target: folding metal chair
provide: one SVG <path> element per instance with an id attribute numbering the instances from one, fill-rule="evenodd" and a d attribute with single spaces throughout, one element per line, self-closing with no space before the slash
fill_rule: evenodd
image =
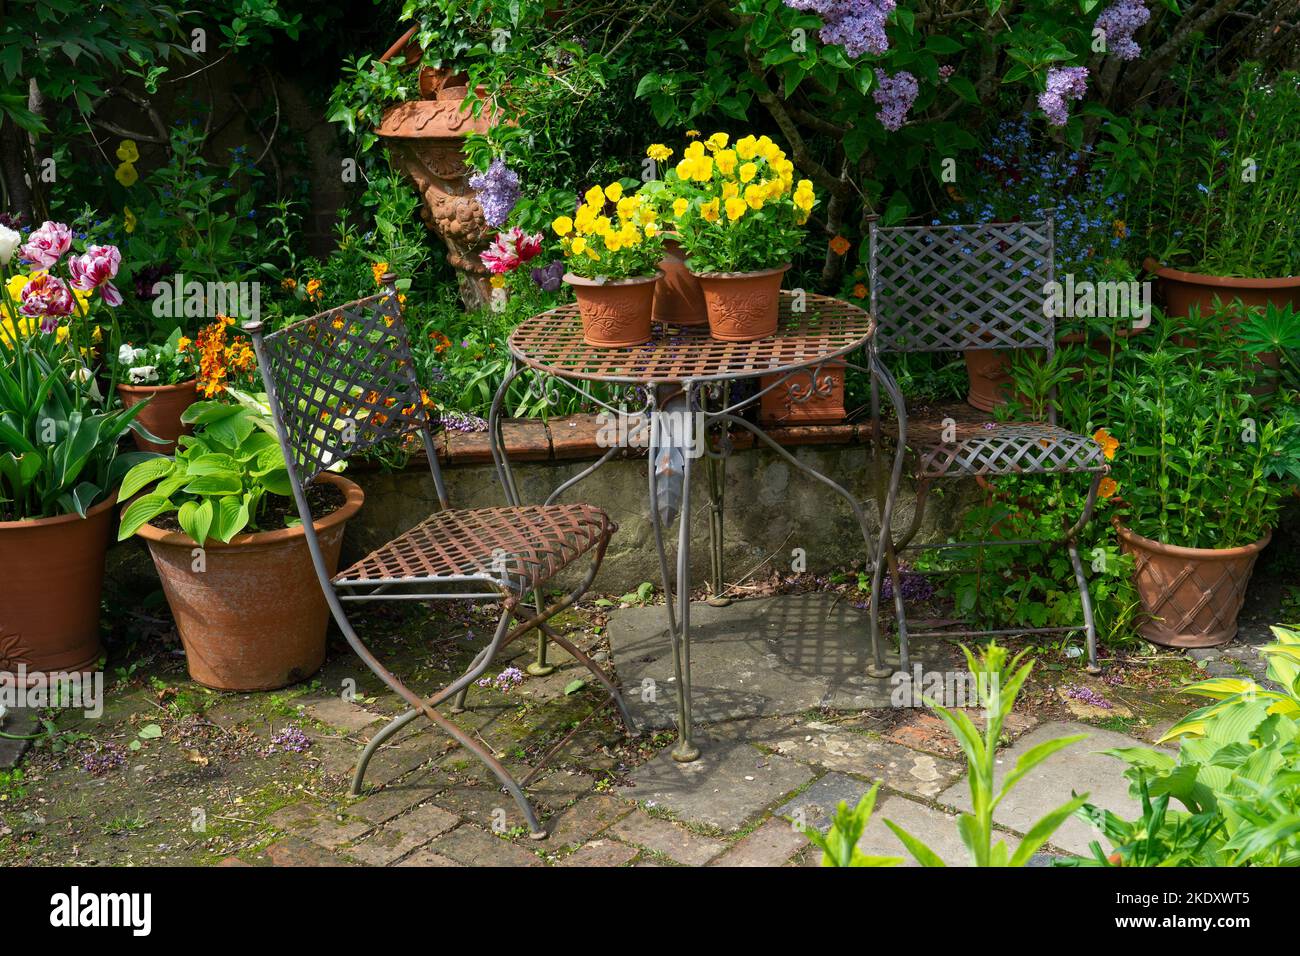
<path id="1" fill-rule="evenodd" d="M 451 510 L 431 434 L 431 423 L 415 373 L 393 273 L 383 275 L 383 293 L 332 309 L 267 335 L 258 322 L 248 323 L 279 441 L 289 466 L 292 489 L 324 595 L 344 637 L 367 666 L 411 708 L 379 731 L 365 747 L 355 771 L 351 793 L 360 793 L 368 761 L 382 743 L 422 714 L 484 763 L 516 801 L 536 840 L 547 836 L 521 787 L 495 756 L 436 709 L 454 697 L 451 713 L 463 711 L 467 689 L 491 664 L 500 651 L 535 627 L 585 666 L 611 696 L 631 734 L 636 729 L 615 683 L 584 653 L 545 622 L 580 598 L 594 579 L 616 525 L 598 508 L 581 504 Z M 326 470 L 356 453 L 419 432 L 442 509 L 337 574 L 328 567 L 313 527 L 304 489 Z M 344 608 L 347 603 L 375 600 L 450 600 L 499 602 L 502 609 L 492 638 L 461 677 L 428 698 L 417 695 L 383 665 L 359 639 Z M 562 569 L 590 552 L 590 566 L 580 584 L 559 602 L 543 607 L 540 589 Z M 536 607 L 522 603 L 532 591 Z"/>
<path id="2" fill-rule="evenodd" d="M 870 632 L 876 655 L 873 676 L 888 675 L 879 653 L 879 618 L 884 566 L 888 567 L 892 583 L 902 671 L 909 671 L 909 635 L 897 556 L 903 550 L 1012 546 L 1050 542 L 997 539 L 979 542 L 911 543 L 921 524 L 930 486 L 936 479 L 1017 474 L 1092 474 L 1092 481 L 1081 517 L 1053 543 L 1067 547 L 1082 604 L 1083 624 L 1058 627 L 925 631 L 923 636 L 944 637 L 1086 631 L 1089 671 L 1098 673 L 1095 624 L 1089 592 L 1077 548 L 1077 536 L 1093 513 L 1101 480 L 1110 471 L 1101 446 L 1091 438 L 1056 426 L 1054 403 L 1049 403 L 1048 422 L 995 422 L 957 411 L 922 421 L 910 420 L 898 386 L 881 361 L 873 361 L 872 397 L 873 443 L 876 456 L 884 558 L 873 568 Z M 1052 221 L 980 225 L 881 227 L 872 217 L 869 234 L 870 302 L 878 327 L 870 346 L 873 360 L 884 352 L 929 352 L 980 349 L 1042 349 L 1050 361 L 1055 347 L 1055 321 L 1046 305 L 1049 283 L 1054 281 L 1054 242 Z M 916 505 L 908 528 L 895 539 L 892 523 L 905 457 L 915 460 Z M 882 427 L 879 389 L 883 385 L 896 411 L 897 445 L 887 491 L 883 487 L 883 446 L 887 438 Z"/>

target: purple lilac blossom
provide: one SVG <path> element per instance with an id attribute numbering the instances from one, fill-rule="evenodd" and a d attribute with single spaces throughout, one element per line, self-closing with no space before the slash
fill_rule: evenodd
<path id="1" fill-rule="evenodd" d="M 1073 685 L 1067 691 L 1069 697 L 1085 704 L 1107 710 L 1112 709 L 1114 705 L 1095 691 L 1088 687 Z"/>
<path id="2" fill-rule="evenodd" d="M 1150 20 L 1150 12 L 1141 0 L 1118 0 L 1103 11 L 1096 20 L 1095 26 L 1103 31 L 1108 50 L 1122 60 L 1133 60 L 1140 56 L 1141 48 L 1133 39 L 1134 33 Z"/>
<path id="3" fill-rule="evenodd" d="M 818 34 L 824 44 L 841 44 L 848 56 L 855 58 L 867 53 L 878 56 L 888 51 L 889 43 L 885 30 L 885 21 L 896 6 L 896 0 L 784 0 L 785 5 L 793 9 L 814 12 L 823 20 L 824 24 Z"/>
<path id="4" fill-rule="evenodd" d="M 1085 67 L 1063 67 L 1050 69 L 1047 75 L 1046 90 L 1038 96 L 1038 104 L 1047 116 L 1049 123 L 1054 126 L 1064 126 L 1069 119 L 1068 104 L 1069 100 L 1080 100 L 1086 93 L 1089 70 Z"/>
<path id="5" fill-rule="evenodd" d="M 875 71 L 878 86 L 872 94 L 874 100 L 880 108 L 878 118 L 886 130 L 895 131 L 901 128 L 919 92 L 919 85 L 914 75 L 906 71 L 901 71 L 891 77 L 878 67 Z"/>
<path id="6" fill-rule="evenodd" d="M 493 228 L 499 228 L 505 225 L 509 215 L 520 198 L 520 187 L 518 175 L 507 167 L 502 159 L 498 158 L 493 161 L 485 172 L 477 173 L 470 177 L 469 184 L 475 192 L 483 211 L 486 223 Z"/>
<path id="7" fill-rule="evenodd" d="M 103 776 L 112 770 L 126 764 L 126 753 L 124 748 L 115 744 L 106 744 L 102 750 L 85 754 L 83 758 L 83 769 L 95 777 Z"/>
<path id="8" fill-rule="evenodd" d="M 506 692 L 523 682 L 524 674 L 517 668 L 512 666 L 506 668 L 494 677 L 483 677 L 478 681 L 478 685 L 485 688 L 493 687 L 502 692 Z"/>

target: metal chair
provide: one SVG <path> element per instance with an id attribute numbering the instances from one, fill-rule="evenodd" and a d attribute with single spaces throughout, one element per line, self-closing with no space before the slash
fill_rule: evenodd
<path id="1" fill-rule="evenodd" d="M 351 790 L 359 794 L 368 762 L 379 745 L 422 714 L 482 761 L 517 802 L 536 840 L 547 836 L 522 789 L 544 764 L 535 767 L 521 785 L 483 745 L 436 709 L 455 696 L 451 712 L 462 711 L 469 686 L 490 666 L 499 651 L 535 628 L 583 664 L 609 693 L 630 732 L 636 729 L 616 685 L 594 662 L 545 622 L 578 599 L 592 582 L 616 527 L 602 510 L 581 504 L 451 510 L 432 438 L 430 419 L 417 381 L 393 274 L 387 273 L 380 294 L 332 309 L 267 335 L 258 321 L 244 325 L 252 336 L 278 439 L 289 467 L 292 490 L 325 598 L 344 637 L 363 662 L 411 707 L 373 736 L 358 761 Z M 327 469 L 357 453 L 419 432 L 442 510 L 338 573 L 331 572 L 313 529 L 305 488 Z M 492 638 L 461 677 L 431 696 L 421 698 L 379 662 L 358 637 L 344 608 L 347 603 L 376 600 L 462 600 L 499 602 L 502 609 Z M 590 566 L 580 584 L 557 603 L 542 606 L 541 588 L 563 569 L 590 552 Z M 535 595 L 535 608 L 523 603 L 530 591 Z"/>
<path id="2" fill-rule="evenodd" d="M 1054 402 L 1049 403 L 1048 422 L 996 422 L 980 419 L 969 409 L 922 421 L 910 420 L 898 386 L 878 357 L 883 352 L 928 352 L 979 349 L 1042 349 L 1050 361 L 1055 347 L 1055 322 L 1046 305 L 1049 284 L 1054 281 L 1054 242 L 1052 221 L 980 225 L 881 227 L 873 217 L 869 225 L 869 269 L 871 310 L 878 327 L 870 346 L 875 372 L 872 382 L 873 445 L 876 457 L 884 558 L 873 568 L 870 632 L 876 655 L 872 676 L 887 676 L 879 651 L 879 618 L 884 567 L 888 567 L 892 583 L 902 671 L 909 671 L 909 635 L 897 556 L 903 550 L 1012 546 L 1048 542 L 1020 540 L 911 544 L 921 524 L 930 486 L 936 479 L 1017 474 L 1092 474 L 1092 480 L 1082 515 L 1053 543 L 1067 547 L 1082 602 L 1083 624 L 1060 627 L 925 631 L 923 636 L 944 637 L 1086 631 L 1089 672 L 1098 673 L 1095 624 L 1089 592 L 1077 548 L 1077 536 L 1092 516 L 1102 478 L 1110 471 L 1101 446 L 1091 438 L 1056 426 Z M 915 459 L 916 505 L 908 528 L 896 539 L 891 526 L 906 454 Z M 897 445 L 887 491 L 883 487 L 883 442 L 879 389 L 884 386 L 897 417 Z"/>

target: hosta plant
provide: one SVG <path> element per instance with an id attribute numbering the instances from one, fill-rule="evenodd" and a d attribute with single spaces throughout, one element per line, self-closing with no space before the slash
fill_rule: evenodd
<path id="1" fill-rule="evenodd" d="M 122 512 L 118 538 L 123 541 L 159 515 L 175 512 L 180 528 L 201 546 L 211 537 L 226 543 L 243 530 L 262 530 L 261 521 L 268 496 L 288 496 L 293 493 L 283 454 L 275 437 L 259 425 L 257 414 L 244 406 L 206 401 L 193 404 L 181 418 L 196 427 L 194 436 L 181 436 L 175 458 L 159 458 L 137 464 L 124 478 L 121 493 L 124 500 L 145 491 Z"/>
<path id="2" fill-rule="evenodd" d="M 1094 846 L 1096 860 L 1116 865 L 1300 866 L 1300 630 L 1279 626 L 1272 628 L 1277 641 L 1260 649 L 1268 660 L 1268 678 L 1281 689 L 1269 690 L 1248 679 L 1232 677 L 1214 678 L 1191 685 L 1186 692 L 1214 700 L 1176 723 L 1160 741 L 1180 740 L 1179 754 L 1147 748 L 1122 748 L 1107 752 L 1127 763 L 1132 793 L 1144 799 L 1144 816 L 1128 824 L 1095 807 L 1086 805 L 1081 816 L 1100 827 L 1115 847 L 1109 856 Z M 1170 800 L 1177 801 L 1184 810 L 1168 809 Z"/>

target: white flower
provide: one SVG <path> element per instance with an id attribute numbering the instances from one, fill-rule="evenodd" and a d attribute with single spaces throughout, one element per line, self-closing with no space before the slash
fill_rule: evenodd
<path id="1" fill-rule="evenodd" d="M 21 241 L 21 233 L 0 224 L 0 264 L 8 265 L 15 249 Z"/>
<path id="2" fill-rule="evenodd" d="M 125 343 L 120 346 L 117 358 L 119 364 L 128 365 L 133 361 L 134 351 L 129 343 Z"/>
<path id="3" fill-rule="evenodd" d="M 71 378 L 75 381 L 88 386 L 87 393 L 94 401 L 102 401 L 102 396 L 93 372 L 83 364 L 72 371 Z"/>
<path id="4" fill-rule="evenodd" d="M 134 384 L 148 384 L 157 382 L 157 378 L 156 366 L 140 366 L 142 367 L 131 368 L 128 373 L 130 380 Z"/>

